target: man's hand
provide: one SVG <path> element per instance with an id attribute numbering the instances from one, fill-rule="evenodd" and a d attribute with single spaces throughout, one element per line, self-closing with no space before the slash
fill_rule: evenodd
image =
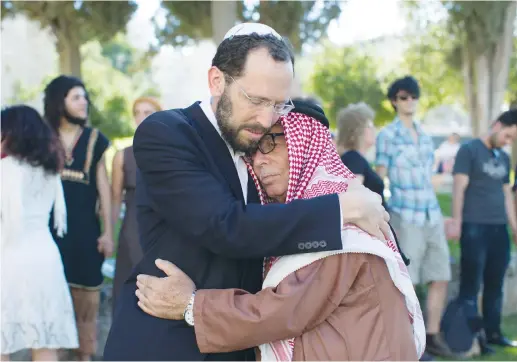
<path id="1" fill-rule="evenodd" d="M 461 237 L 461 229 L 462 221 L 458 219 L 452 218 L 447 218 L 444 220 L 445 226 L 444 224 L 445 228 L 446 238 L 449 240 L 454 240 L 458 241 Z"/>
<path id="2" fill-rule="evenodd" d="M 163 278 L 140 274 L 137 278 L 137 289 L 135 293 L 139 300 L 138 305 L 145 312 L 153 316 L 166 319 L 179 320 L 184 319 L 184 312 L 195 289 L 195 284 L 186 274 L 173 264 L 164 260 L 158 259 L 154 262 L 158 268 L 165 272 L 167 276 Z"/>
<path id="3" fill-rule="evenodd" d="M 104 233 L 99 237 L 98 242 L 98 246 L 97 248 L 98 252 L 104 254 L 105 258 L 109 258 L 113 255 L 114 243 L 110 233 Z"/>
<path id="4" fill-rule="evenodd" d="M 354 180 L 350 183 L 346 192 L 339 194 L 340 204 L 343 220 L 343 224 L 351 223 L 357 225 L 358 227 L 381 240 L 387 240 L 391 238 L 391 231 L 388 222 L 390 217 L 382 205 L 382 198 L 378 194 L 371 191 L 358 182 Z"/>

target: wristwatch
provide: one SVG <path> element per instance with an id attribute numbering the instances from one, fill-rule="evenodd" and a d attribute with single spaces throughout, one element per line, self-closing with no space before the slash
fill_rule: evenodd
<path id="1" fill-rule="evenodd" d="M 187 324 L 191 326 L 194 326 L 194 311 L 193 313 L 194 302 L 196 291 L 194 291 L 191 296 L 189 300 L 189 302 L 184 312 L 184 318 Z"/>

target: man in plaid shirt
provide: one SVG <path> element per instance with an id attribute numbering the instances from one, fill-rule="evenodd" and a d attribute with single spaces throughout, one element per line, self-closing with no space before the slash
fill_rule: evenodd
<path id="1" fill-rule="evenodd" d="M 438 356 L 452 357 L 451 352 L 439 333 L 441 319 L 447 292 L 447 284 L 451 277 L 448 245 L 445 234 L 442 214 L 431 182 L 434 157 L 434 146 L 431 137 L 426 134 L 414 118 L 420 92 L 419 85 L 413 77 L 409 76 L 394 81 L 388 91 L 388 97 L 397 113 L 396 119 L 378 133 L 376 145 L 376 159 L 377 171 L 380 176 L 389 178 L 391 197 L 388 204 L 392 225 L 396 232 L 402 249 L 410 259 L 409 272 L 414 285 L 428 284 L 427 317 L 427 352 Z"/>

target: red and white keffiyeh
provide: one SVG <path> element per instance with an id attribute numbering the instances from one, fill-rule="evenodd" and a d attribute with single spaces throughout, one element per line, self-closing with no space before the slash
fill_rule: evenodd
<path id="1" fill-rule="evenodd" d="M 304 114 L 292 112 L 280 119 L 283 127 L 287 145 L 289 162 L 289 177 L 286 203 L 299 199 L 306 199 L 346 191 L 350 182 L 355 176 L 342 162 L 332 142 L 329 130 L 317 120 Z M 422 355 L 425 348 L 425 329 L 421 309 L 406 267 L 394 241 L 383 242 L 349 223 L 342 228 L 343 251 L 309 253 L 265 259 L 263 288 L 275 287 L 288 275 L 324 257 L 341 253 L 353 252 L 368 253 L 380 256 L 385 260 L 393 282 L 404 296 L 410 319 L 413 326 L 415 343 L 418 355 Z M 271 342 L 260 346 L 262 360 L 283 361 L 291 361 L 293 357 L 294 343 L 294 339 Z M 248 168 L 257 188 L 262 205 L 271 202 L 262 188 L 249 162 Z"/>

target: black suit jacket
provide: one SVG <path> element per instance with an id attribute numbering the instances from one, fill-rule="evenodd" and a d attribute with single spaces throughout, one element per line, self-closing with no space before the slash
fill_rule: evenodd
<path id="1" fill-rule="evenodd" d="M 197 103 L 188 108 L 158 112 L 148 117 L 137 129 L 134 139 L 134 153 L 139 170 L 136 194 L 139 230 L 144 256 L 122 288 L 104 353 L 105 360 L 255 360 L 250 350 L 221 354 L 201 354 L 197 346 L 194 330 L 183 321 L 164 320 L 147 315 L 137 305 L 135 277 L 142 273 L 157 276 L 165 276 L 154 264 L 156 257 L 168 260 L 175 264 L 193 279 L 198 289 L 241 288 L 253 293 L 261 289 L 263 257 L 341 249 L 339 201 L 337 195 L 329 195 L 308 200 L 300 200 L 287 204 L 260 205 L 255 187 L 249 177 L 248 204 L 244 202 L 242 191 L 235 166 L 226 145 Z"/>

